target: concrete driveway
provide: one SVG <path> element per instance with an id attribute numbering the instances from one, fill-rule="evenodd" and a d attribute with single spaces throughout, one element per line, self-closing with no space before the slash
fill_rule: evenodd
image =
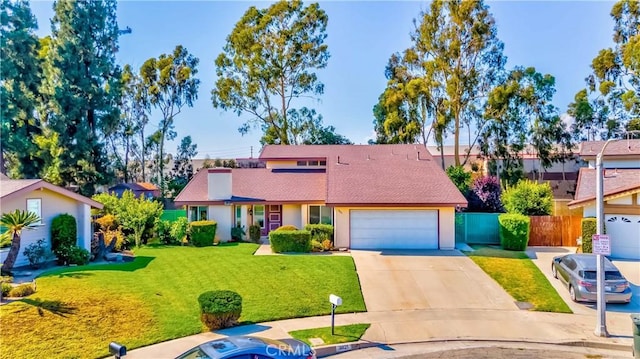
<path id="1" fill-rule="evenodd" d="M 398 310 L 437 309 L 487 309 L 518 310 L 513 298 L 508 294 L 470 259 L 457 250 L 445 251 L 368 251 L 353 250 L 352 252 L 368 312 Z"/>
<path id="2" fill-rule="evenodd" d="M 576 303 L 571 300 L 568 289 L 557 279 L 553 278 L 551 271 L 551 265 L 553 257 L 576 252 L 576 247 L 528 247 L 526 253 L 539 268 L 574 313 L 579 314 L 595 314 L 596 307 L 595 303 Z M 627 313 L 640 313 L 640 261 L 624 260 L 612 260 L 612 261 L 627 279 L 633 292 L 632 302 L 628 304 L 607 304 L 607 312 L 614 313 L 624 313 L 625 320 L 629 320 Z"/>

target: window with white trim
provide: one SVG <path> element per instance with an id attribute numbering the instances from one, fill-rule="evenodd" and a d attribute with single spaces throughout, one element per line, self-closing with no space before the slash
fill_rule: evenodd
<path id="1" fill-rule="evenodd" d="M 190 206 L 189 209 L 189 221 L 197 221 L 208 220 L 208 206 Z"/>
<path id="2" fill-rule="evenodd" d="M 41 225 L 42 223 L 42 214 L 41 201 L 43 201 L 39 198 L 34 198 L 32 199 L 27 199 L 26 202 L 26 206 L 27 212 L 29 212 L 33 213 L 38 216 L 39 220 L 38 222 L 32 224 L 35 225 Z"/>
<path id="3" fill-rule="evenodd" d="M 327 206 L 319 205 L 309 205 L 309 224 L 333 224 L 332 208 Z"/>

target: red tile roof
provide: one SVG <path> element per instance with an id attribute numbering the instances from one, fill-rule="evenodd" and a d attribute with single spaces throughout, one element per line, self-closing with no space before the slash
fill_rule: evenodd
<path id="1" fill-rule="evenodd" d="M 637 157 L 640 161 L 640 139 L 634 139 L 630 140 L 623 139 L 611 142 L 607 145 L 603 157 Z M 606 141 L 592 141 L 588 142 L 582 142 L 580 149 L 580 157 L 591 157 L 595 158 L 599 152 L 600 152 Z"/>
<path id="2" fill-rule="evenodd" d="M 232 192 L 234 197 L 252 198 L 275 202 L 324 202 L 330 205 L 437 206 L 466 206 L 467 202 L 424 146 L 418 145 L 311 145 L 289 146 L 271 145 L 264 148 L 260 156 L 260 160 L 311 159 L 327 159 L 326 173 L 300 173 L 272 171 L 271 169 L 234 169 L 232 173 Z M 206 171 L 199 171 L 189 184 L 176 198 L 177 203 L 207 202 L 207 178 Z"/>
<path id="3" fill-rule="evenodd" d="M 628 192 L 640 192 L 640 169 L 606 169 L 603 183 L 604 193 L 604 197 L 612 196 Z M 588 168 L 581 168 L 579 175 L 575 198 L 568 206 L 576 207 L 586 205 L 595 200 L 596 190 L 596 170 Z"/>

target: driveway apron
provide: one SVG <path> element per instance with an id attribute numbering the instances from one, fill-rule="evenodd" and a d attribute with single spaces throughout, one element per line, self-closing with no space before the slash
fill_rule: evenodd
<path id="1" fill-rule="evenodd" d="M 395 310 L 438 309 L 483 309 L 518 310 L 513 298 L 508 294 L 470 259 L 457 250 L 445 251 L 430 250 L 420 251 L 386 251 L 369 251 L 354 250 L 352 253 L 368 312 Z"/>

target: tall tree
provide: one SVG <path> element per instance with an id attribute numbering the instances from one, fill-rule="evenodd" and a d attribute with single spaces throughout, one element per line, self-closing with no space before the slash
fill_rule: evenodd
<path id="1" fill-rule="evenodd" d="M 411 35 L 413 45 L 400 56 L 394 54 L 387 69 L 389 82 L 388 89 L 382 98 L 386 107 L 382 112 L 378 108 L 378 114 L 386 112 L 385 131 L 402 135 L 408 138 L 420 136 L 424 142 L 429 129 L 433 130 L 439 145 L 449 134 L 453 134 L 455 164 L 460 165 L 461 128 L 466 127 L 469 132 L 469 148 L 477 139 L 471 140 L 471 128 L 475 126 L 481 127 L 483 122 L 480 110 L 490 90 L 500 78 L 506 60 L 502 53 L 503 45 L 498 38 L 494 19 L 483 1 L 437 0 L 431 3 L 428 11 L 422 12 L 419 20 L 414 20 L 416 29 Z"/>
<path id="2" fill-rule="evenodd" d="M 145 152 L 144 132 L 145 127 L 148 122 L 148 116 L 145 109 L 146 101 L 143 97 L 144 93 L 139 75 L 134 72 L 130 65 L 125 65 L 122 73 L 121 80 L 122 96 L 120 100 L 120 120 L 112 124 L 116 127 L 108 129 L 108 140 L 113 166 L 117 172 L 116 175 L 120 177 L 125 183 L 129 182 L 138 177 L 139 171 L 144 182 Z"/>
<path id="3" fill-rule="evenodd" d="M 197 154 L 197 144 L 192 143 L 191 136 L 187 136 L 182 139 L 173 162 L 173 168 L 168 187 L 172 197 L 175 197 L 187 184 L 193 176 L 193 165 L 192 160 Z"/>
<path id="4" fill-rule="evenodd" d="M 76 184 L 81 194 L 90 195 L 95 191 L 95 186 L 107 183 L 111 180 L 104 149 L 105 131 L 114 127 L 113 123 L 119 121 L 119 110 L 117 104 L 119 97 L 120 68 L 115 64 L 115 55 L 118 49 L 118 27 L 116 21 L 116 2 L 104 0 L 88 1 L 57 0 L 54 4 L 55 12 L 51 22 L 52 26 L 51 47 L 48 52 L 47 59 L 45 92 L 50 96 L 53 113 L 48 117 L 48 126 L 59 135 L 60 145 L 63 149 L 60 159 L 62 163 L 60 174 L 65 185 Z"/>
<path id="5" fill-rule="evenodd" d="M 640 5 L 637 0 L 621 0 L 614 4 L 610 14 L 614 21 L 613 35 L 614 47 L 602 49 L 593 60 L 591 66 L 593 72 L 586 77 L 587 88 L 578 92 L 574 101 L 569 108 L 569 113 L 576 118 L 573 132 L 578 139 L 589 139 L 588 133 L 598 135 L 599 139 L 606 139 L 620 136 L 630 121 L 640 118 Z"/>
<path id="6" fill-rule="evenodd" d="M 42 158 L 35 156 L 37 148 L 33 139 L 42 133 L 41 123 L 36 114 L 39 89 L 42 75 L 41 62 L 38 56 L 40 42 L 35 33 L 37 26 L 36 17 L 32 14 L 28 1 L 22 0 L 17 1 L 1 0 L 0 5 L 0 117 L 0 171 L 14 178 L 38 178 L 44 164 Z"/>
<path id="7" fill-rule="evenodd" d="M 527 144 L 531 144 L 541 162 L 542 168 L 547 168 L 560 159 L 557 155 L 560 151 L 555 147 L 560 146 L 571 149 L 570 136 L 563 121 L 558 116 L 557 109 L 552 103 L 552 98 L 555 91 L 555 78 L 550 75 L 543 75 L 539 73 L 532 67 L 526 68 L 516 67 L 510 74 L 506 81 L 493 89 L 490 94 L 485 112 L 486 123 L 481 133 L 480 146 L 483 155 L 502 164 L 503 170 L 497 169 L 499 175 L 509 182 L 516 183 L 523 175 L 522 153 L 526 150 Z"/>
<path id="8" fill-rule="evenodd" d="M 164 149 L 165 142 L 172 133 L 175 139 L 175 132 L 173 132 L 175 118 L 185 106 L 192 107 L 194 102 L 197 98 L 197 93 L 200 82 L 195 76 L 198 72 L 197 67 L 199 60 L 188 52 L 183 46 L 177 45 L 172 54 L 163 54 L 158 57 L 147 60 L 140 69 L 140 74 L 142 81 L 142 86 L 146 91 L 143 96 L 147 99 L 149 106 L 160 111 L 161 117 L 158 128 L 157 142 L 158 146 L 159 184 L 163 199 L 166 192 L 166 187 L 164 181 L 165 156 Z"/>
<path id="9" fill-rule="evenodd" d="M 252 6 L 248 9 L 229 35 L 223 52 L 216 59 L 216 71 L 218 79 L 212 92 L 212 100 L 214 107 L 235 112 L 239 116 L 244 113 L 250 116 L 249 120 L 238 129 L 243 135 L 256 126 L 262 129 L 264 135 L 262 143 L 297 144 L 298 138 L 297 134 L 311 129 L 307 121 L 315 121 L 300 112 L 312 113 L 310 109 L 294 107 L 294 100 L 318 96 L 323 93 L 324 87 L 314 71 L 326 67 L 329 57 L 327 46 L 324 42 L 326 37 L 327 15 L 316 2 L 305 7 L 300 0 L 289 1 L 281 0 L 263 10 Z"/>

